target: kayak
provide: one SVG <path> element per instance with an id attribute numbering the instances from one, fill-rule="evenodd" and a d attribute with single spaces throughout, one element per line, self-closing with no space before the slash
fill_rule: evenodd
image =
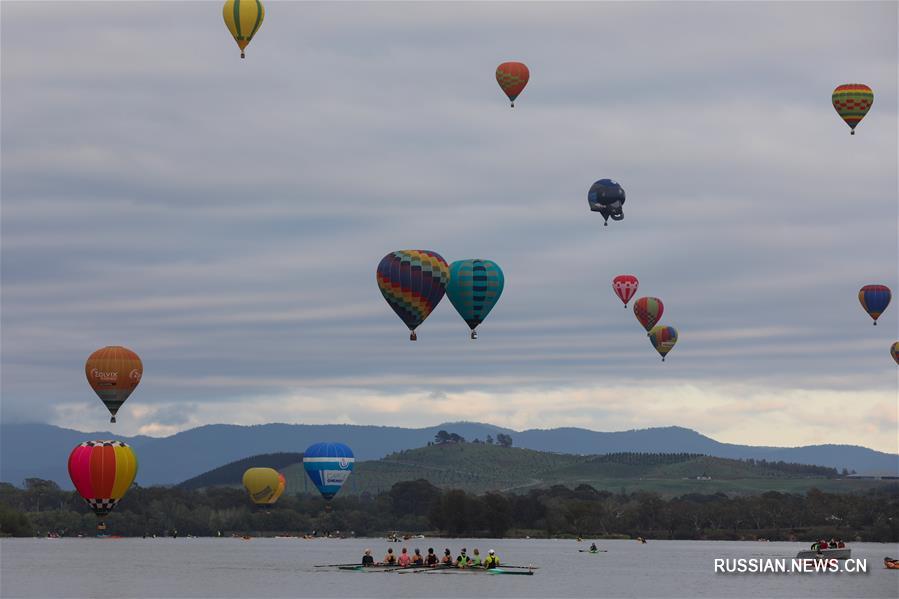
<path id="1" fill-rule="evenodd" d="M 601 552 L 608 552 L 608 550 L 598 549 L 596 550 L 578 550 L 579 552 L 584 553 L 588 553 L 595 554 Z"/>

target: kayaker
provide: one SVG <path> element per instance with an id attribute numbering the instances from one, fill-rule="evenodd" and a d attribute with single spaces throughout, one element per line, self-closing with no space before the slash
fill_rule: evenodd
<path id="1" fill-rule="evenodd" d="M 405 568 L 411 565 L 411 558 L 407 551 L 407 547 L 403 547 L 400 555 L 397 561 L 398 565 Z"/>
<path id="2" fill-rule="evenodd" d="M 496 568 L 501 564 L 498 557 L 493 549 L 488 550 L 488 557 L 484 561 L 484 567 L 488 569 Z"/>
<path id="3" fill-rule="evenodd" d="M 396 557 L 394 553 L 392 548 L 389 548 L 386 554 L 382 563 L 386 565 L 392 565 L 396 564 Z"/>
<path id="4" fill-rule="evenodd" d="M 365 549 L 364 554 L 362 560 L 362 566 L 367 567 L 374 566 L 374 560 L 372 554 L 372 549 Z"/>
<path id="5" fill-rule="evenodd" d="M 421 554 L 420 549 L 416 548 L 412 557 L 412 565 L 419 566 L 424 565 L 424 558 Z"/>
<path id="6" fill-rule="evenodd" d="M 439 561 L 435 553 L 433 548 L 428 548 L 428 554 L 426 558 L 426 565 L 432 567 L 437 565 Z"/>
<path id="7" fill-rule="evenodd" d="M 470 559 L 470 565 L 473 567 L 482 567 L 482 561 L 479 552 L 478 548 L 474 548 L 472 557 Z"/>
<path id="8" fill-rule="evenodd" d="M 597 552 L 598 550 L 597 546 L 596 546 L 595 542 L 593 542 L 590 547 L 589 551 L 593 552 Z"/>
<path id="9" fill-rule="evenodd" d="M 441 560 L 441 564 L 446 566 L 450 566 L 455 565 L 449 548 L 445 548 L 445 552 L 443 557 Z"/>
<path id="10" fill-rule="evenodd" d="M 466 555 L 467 549 L 462 547 L 460 554 L 457 558 L 455 564 L 456 568 L 464 568 L 469 567 L 470 563 L 470 558 Z"/>

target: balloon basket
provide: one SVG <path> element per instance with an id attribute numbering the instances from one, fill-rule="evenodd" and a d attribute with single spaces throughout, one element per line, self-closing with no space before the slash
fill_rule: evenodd
<path id="1" fill-rule="evenodd" d="M 116 423 L 116 419 L 115 416 L 112 416 L 110 420 L 110 423 Z"/>

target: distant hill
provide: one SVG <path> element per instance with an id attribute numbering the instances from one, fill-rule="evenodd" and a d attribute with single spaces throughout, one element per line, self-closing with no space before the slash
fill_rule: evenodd
<path id="1" fill-rule="evenodd" d="M 346 425 L 305 425 L 271 424 L 247 426 L 227 425 L 210 425 L 184 431 L 168 437 L 124 437 L 108 432 L 85 433 L 44 424 L 0 424 L 0 480 L 20 485 L 27 476 L 53 480 L 65 488 L 72 488 L 65 466 L 68 454 L 81 440 L 114 438 L 126 441 L 134 447 L 140 466 L 136 482 L 142 485 L 174 484 L 202 474 L 227 463 L 256 455 L 282 452 L 297 453 L 318 441 L 339 440 L 350 445 L 359 460 L 376 460 L 402 450 L 424 446 L 442 429 L 455 433 L 469 440 L 502 434 L 511 435 L 515 446 L 543 451 L 588 455 L 627 452 L 690 453 L 726 458 L 793 462 L 854 470 L 860 473 L 899 473 L 899 456 L 856 446 L 823 445 L 794 448 L 756 447 L 720 443 L 689 429 L 670 427 L 618 432 L 598 432 L 575 428 L 516 431 L 486 424 L 462 422 L 417 429 L 390 427 Z"/>
<path id="2" fill-rule="evenodd" d="M 250 468 L 259 467 L 273 468 L 279 470 L 293 464 L 302 463 L 303 453 L 273 453 L 254 456 L 235 461 L 190 479 L 176 486 L 187 489 L 196 489 L 213 486 L 231 486 L 237 484 L 242 484 L 242 478 L 245 471 Z"/>
<path id="3" fill-rule="evenodd" d="M 377 494 L 388 490 L 397 482 L 425 479 L 438 487 L 460 489 L 476 493 L 491 491 L 524 492 L 536 488 L 562 485 L 573 488 L 583 484 L 610 491 L 652 490 L 668 496 L 690 493 L 724 492 L 755 495 L 769 490 L 804 492 L 812 488 L 841 492 L 859 491 L 886 483 L 879 481 L 864 481 L 841 478 L 834 469 L 808 465 L 743 461 L 692 454 L 664 454 L 620 453 L 595 456 L 580 456 L 470 443 L 436 445 L 394 453 L 380 460 L 357 462 L 352 475 L 341 493 L 347 495 L 366 493 Z M 251 464 L 278 467 L 286 477 L 288 494 L 317 492 L 305 475 L 299 455 L 291 465 L 279 468 L 269 456 L 256 456 L 249 461 L 236 462 L 185 482 L 181 486 L 192 488 L 206 486 L 198 482 L 216 480 L 216 485 L 239 486 L 244 469 Z M 278 454 L 283 461 L 288 454 Z"/>

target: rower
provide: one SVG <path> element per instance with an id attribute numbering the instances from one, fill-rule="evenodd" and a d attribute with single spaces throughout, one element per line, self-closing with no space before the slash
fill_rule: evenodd
<path id="1" fill-rule="evenodd" d="M 406 547 L 403 547 L 400 555 L 397 561 L 398 565 L 405 568 L 411 565 L 411 558 L 408 553 Z"/>
<path id="2" fill-rule="evenodd" d="M 420 566 L 424 564 L 424 558 L 421 554 L 420 549 L 416 548 L 412 557 L 412 565 L 416 566 Z"/>
<path id="3" fill-rule="evenodd" d="M 451 553 L 449 548 L 446 548 L 443 558 L 441 560 L 441 564 L 445 566 L 453 566 L 454 564 Z"/>
<path id="4" fill-rule="evenodd" d="M 383 564 L 388 565 L 392 565 L 396 564 L 396 557 L 393 552 L 393 548 L 389 548 L 383 560 Z"/>
<path id="5" fill-rule="evenodd" d="M 428 548 L 428 554 L 426 558 L 426 565 L 432 567 L 437 565 L 439 560 L 435 553 L 433 548 Z"/>
<path id="6" fill-rule="evenodd" d="M 462 547 L 460 554 L 457 558 L 455 564 L 456 568 L 464 568 L 469 567 L 470 563 L 470 558 L 466 555 L 467 549 Z"/>
<path id="7" fill-rule="evenodd" d="M 365 549 L 364 554 L 362 560 L 362 567 L 369 567 L 374 566 L 374 561 L 371 549 Z"/>
<path id="8" fill-rule="evenodd" d="M 500 563 L 499 559 L 494 550 L 490 549 L 488 552 L 488 557 L 484 561 L 484 568 L 490 569 L 499 567 Z"/>
<path id="9" fill-rule="evenodd" d="M 482 561 L 479 552 L 478 548 L 473 548 L 473 555 L 470 559 L 470 565 L 473 567 L 482 567 Z"/>
<path id="10" fill-rule="evenodd" d="M 591 545 L 589 550 L 592 552 L 594 552 L 598 551 L 598 549 L 594 541 Z"/>

